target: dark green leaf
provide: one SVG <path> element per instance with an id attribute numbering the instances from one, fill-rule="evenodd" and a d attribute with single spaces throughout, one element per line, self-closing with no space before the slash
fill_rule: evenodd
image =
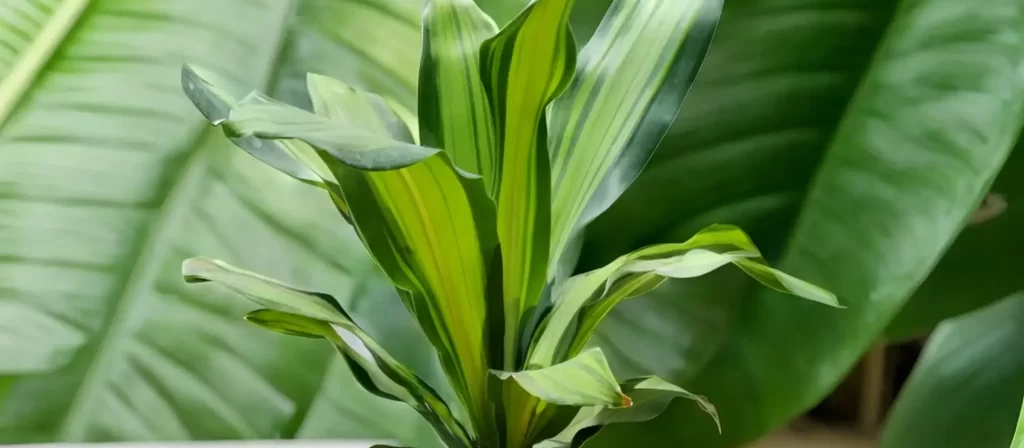
<path id="1" fill-rule="evenodd" d="M 796 303 L 772 300 L 763 294 L 756 300 L 740 305 L 734 334 L 690 388 L 706 394 L 718 406 L 727 430 L 724 437 L 691 425 L 680 429 L 671 440 L 685 445 L 732 446 L 744 443 L 785 422 L 818 402 L 848 371 L 926 276 L 975 210 L 1015 142 L 1024 104 L 1024 80 L 1018 74 L 1024 58 L 1020 10 L 1015 1 L 990 2 L 984 10 L 951 0 L 920 0 L 902 2 L 829 147 L 790 239 L 781 268 L 835 291 L 851 309 L 840 312 L 806 308 Z M 665 418 L 692 418 L 681 412 L 669 412 Z"/>
<path id="2" fill-rule="evenodd" d="M 1024 278 L 1019 274 L 1024 262 L 1024 238 L 1020 237 L 1019 229 L 1024 228 L 1024 168 L 1024 142 L 1019 142 L 992 187 L 991 192 L 978 207 L 968 226 L 960 235 L 926 281 L 909 300 L 886 330 L 886 337 L 895 340 L 924 336 L 943 320 L 983 307 L 1024 288 Z"/>
<path id="3" fill-rule="evenodd" d="M 1024 357 L 1018 356 L 1024 337 L 1024 293 L 1018 293 L 999 303 L 943 323 L 931 337 L 889 416 L 882 438 L 882 448 L 922 448 L 926 447 L 971 448 L 986 447 L 1001 448 L 1010 445 L 1024 393 Z"/>

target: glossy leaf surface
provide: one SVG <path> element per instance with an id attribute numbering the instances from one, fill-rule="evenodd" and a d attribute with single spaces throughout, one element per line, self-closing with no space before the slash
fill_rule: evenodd
<path id="1" fill-rule="evenodd" d="M 955 1 L 925 0 L 902 3 L 843 117 L 805 201 L 781 267 L 836 292 L 850 309 L 839 312 L 823 312 L 758 294 L 756 300 L 740 306 L 734 333 L 689 388 L 706 394 L 719 408 L 726 430 L 724 437 L 691 426 L 681 430 L 680 442 L 732 447 L 761 435 L 816 403 L 838 382 L 927 275 L 976 208 L 1014 144 L 1021 119 L 1024 90 L 1018 74 L 1021 66 L 1021 11 L 1015 2 L 991 4 L 983 11 Z M 689 418 L 673 411 L 665 418 Z"/>
<path id="2" fill-rule="evenodd" d="M 886 330 L 886 337 L 897 340 L 924 336 L 944 320 L 983 307 L 1024 288 L 1024 278 L 1018 275 L 1024 263 L 1024 240 L 1018 231 L 1024 224 L 1024 183 L 1024 146 L 1019 139 L 1017 146 L 994 183 L 989 194 L 979 205 L 967 226 L 926 281 L 909 300 Z"/>
<path id="3" fill-rule="evenodd" d="M 998 303 L 941 324 L 930 339 L 888 418 L 882 437 L 882 446 L 886 448 L 951 447 L 999 447 L 1010 446 L 1024 391 L 1024 359 L 1017 355 L 1024 340 L 1024 293 L 1017 293 Z"/>

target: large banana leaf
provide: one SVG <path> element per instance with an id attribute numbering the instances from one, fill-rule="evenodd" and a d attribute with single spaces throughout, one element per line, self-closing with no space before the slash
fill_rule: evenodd
<path id="1" fill-rule="evenodd" d="M 206 131 L 181 97 L 173 70 L 186 56 L 216 65 L 239 82 L 264 84 L 270 80 L 278 42 L 286 28 L 286 4 L 268 4 L 259 11 L 249 11 L 244 1 L 227 1 L 208 8 L 197 2 L 58 2 L 14 1 L 3 5 L 4 46 L 16 49 L 4 62 L 0 140 L 4 240 L 1 271 L 4 303 L 19 306 L 2 315 L 5 331 L 24 335 L 38 330 L 32 323 L 43 319 L 61 331 L 81 335 L 79 345 L 58 347 L 66 353 L 40 373 L 9 378 L 0 419 L 0 442 L 23 442 L 57 440 L 168 439 L 276 436 L 313 396 L 323 364 L 318 348 L 266 336 L 237 325 L 226 325 L 241 307 L 221 306 L 209 297 L 183 291 L 172 270 L 176 260 L 202 246 L 230 259 L 265 265 L 272 261 L 298 282 L 326 281 L 346 294 L 364 265 L 331 258 L 331 253 L 356 248 L 337 237 L 333 246 L 314 245 L 310 237 L 331 232 L 317 216 L 317 201 L 266 201 L 261 196 L 290 196 L 296 189 L 224 149 L 222 138 Z M 306 374 L 289 379 L 276 361 L 310 364 Z M 31 349 L 51 352 L 50 339 L 39 338 Z M 6 353 L 0 355 L 0 372 L 8 372 Z M 308 265 L 307 270 L 288 272 L 290 266 Z"/>
<path id="2" fill-rule="evenodd" d="M 667 368 L 652 354 L 664 347 L 641 350 L 620 340 L 671 340 L 690 355 L 672 359 L 671 381 L 706 396 L 721 410 L 723 437 L 701 424 L 667 424 L 671 421 L 699 421 L 698 415 L 678 405 L 652 425 L 613 429 L 604 446 L 645 441 L 700 446 L 734 446 L 757 437 L 816 403 L 836 385 L 927 275 L 980 202 L 1013 145 L 1021 122 L 1024 88 L 1019 73 L 1024 52 L 1024 12 L 1017 1 L 989 3 L 981 10 L 959 1 L 939 0 L 876 1 L 812 0 L 770 2 L 735 0 L 727 2 L 722 24 L 708 60 L 672 136 L 659 151 L 649 170 L 614 208 L 590 228 L 582 259 L 597 265 L 632 247 L 679 238 L 710 222 L 733 222 L 751 230 L 755 241 L 784 250 L 783 268 L 837 293 L 849 310 L 823 310 L 770 297 L 758 290 L 739 288 L 738 294 L 715 294 L 713 301 L 690 289 L 703 311 L 686 311 L 689 320 L 701 312 L 724 322 L 677 328 L 669 320 L 681 314 L 667 300 L 625 307 L 605 328 L 602 344 L 628 348 L 627 361 L 656 363 L 648 369 L 664 375 Z"/>
<path id="3" fill-rule="evenodd" d="M 886 448 L 922 448 L 926 447 L 963 448 L 1002 448 L 1010 446 L 1024 394 L 1024 357 L 1019 356 L 1024 337 L 1024 293 L 1017 293 L 996 304 L 941 324 L 928 343 L 889 416 L 882 438 L 882 446 Z"/>
<path id="4" fill-rule="evenodd" d="M 1019 275 L 1024 264 L 1024 240 L 1019 231 L 1024 225 L 1024 180 L 1024 142 L 1020 141 L 993 185 L 991 194 L 978 210 L 971 224 L 964 230 L 925 283 L 902 309 L 886 331 L 886 337 L 897 340 L 923 335 L 943 320 L 989 304 L 1024 287 L 1024 279 Z"/>
<path id="5" fill-rule="evenodd" d="M 366 296 L 353 307 L 375 333 L 408 364 L 436 371 L 432 353 L 409 344 L 421 338 L 393 295 L 374 288 L 380 279 L 346 223 L 337 218 L 329 199 L 270 170 L 232 148 L 218 132 L 209 130 L 181 93 L 177 72 L 183 62 L 197 63 L 225 75 L 235 90 L 259 88 L 305 107 L 305 72 L 328 73 L 411 108 L 415 103 L 422 0 L 167 1 L 159 0 L 10 0 L 0 7 L 0 278 L 0 442 L 303 437 L 384 437 L 417 443 L 428 432 L 422 426 L 366 425 L 367 419 L 416 421 L 416 416 L 343 386 L 353 380 L 322 345 L 278 337 L 238 323 L 246 305 L 210 288 L 184 290 L 176 272 L 181 260 L 198 253 L 214 256 L 299 284 L 328 289 L 343 302 Z M 480 2 L 502 24 L 521 8 L 521 2 Z"/>
<path id="6" fill-rule="evenodd" d="M 331 390 L 347 378 L 346 369 L 327 369 L 331 354 L 323 345 L 267 334 L 237 321 L 248 306 L 213 289 L 185 289 L 176 271 L 181 260 L 197 253 L 215 256 L 301 284 L 326 288 L 345 302 L 360 294 L 374 270 L 348 226 L 337 218 L 329 199 L 268 169 L 233 148 L 218 132 L 210 130 L 182 95 L 177 73 L 183 62 L 199 63 L 226 75 L 236 88 L 266 88 L 287 97 L 305 71 L 321 71 L 348 78 L 409 105 L 414 101 L 417 50 L 408 52 L 408 43 L 417 41 L 420 1 L 319 1 L 77 0 L 11 0 L 0 4 L 0 300 L 0 443 L 13 442 L 242 438 L 319 435 L 314 418 L 299 426 L 310 407 L 330 409 Z M 366 396 L 345 397 L 344 422 L 365 411 Z M 413 437 L 353 426 L 330 435 Z M 389 295 L 375 296 L 375 316 L 397 316 Z M 369 54 L 362 50 L 371 45 L 390 45 L 392 50 Z M 323 382 L 326 396 L 313 399 Z"/>

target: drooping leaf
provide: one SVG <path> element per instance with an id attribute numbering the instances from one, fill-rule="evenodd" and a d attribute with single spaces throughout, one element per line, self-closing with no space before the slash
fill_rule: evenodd
<path id="1" fill-rule="evenodd" d="M 400 364 L 356 324 L 335 299 L 329 295 L 299 290 L 266 277 L 230 266 L 220 261 L 196 258 L 183 262 L 182 273 L 187 283 L 215 282 L 267 308 L 247 314 L 245 319 L 267 329 L 287 334 L 326 339 L 336 346 L 348 362 L 363 386 L 380 396 L 409 404 L 428 420 L 446 443 L 456 446 L 470 447 L 470 438 L 439 395 L 410 370 Z"/>
<path id="2" fill-rule="evenodd" d="M 622 392 L 631 399 L 632 406 L 625 408 L 593 407 L 585 409 L 580 413 L 570 426 L 556 436 L 534 446 L 534 448 L 569 448 L 581 446 L 592 437 L 598 434 L 604 426 L 617 423 L 633 423 L 647 421 L 656 417 L 667 408 L 670 402 L 676 398 L 684 398 L 694 402 L 711 417 L 720 430 L 720 424 L 715 407 L 703 397 L 692 393 L 656 377 L 650 376 L 630 379 L 621 385 Z"/>
<path id="3" fill-rule="evenodd" d="M 723 437 L 698 427 L 664 429 L 657 440 L 712 446 L 739 446 L 769 431 L 820 401 L 842 378 L 927 275 L 981 201 L 1016 140 L 1024 104 L 1024 84 L 1017 74 L 1022 63 L 1021 12 L 1015 2 L 988 3 L 983 11 L 949 0 L 920 0 L 900 3 L 886 34 L 843 117 L 815 177 L 795 227 L 778 235 L 791 234 L 781 268 L 835 291 L 850 308 L 842 312 L 827 312 L 764 297 L 740 304 L 730 338 L 689 388 L 706 393 L 719 409 L 728 430 Z M 693 418 L 687 410 L 671 409 L 664 419 Z"/>
<path id="4" fill-rule="evenodd" d="M 546 366 L 579 353 L 590 339 L 598 325 L 619 302 L 639 296 L 656 288 L 667 278 L 690 278 L 703 275 L 729 263 L 734 264 L 756 280 L 773 289 L 832 306 L 838 306 L 837 297 L 825 290 L 767 266 L 748 236 L 734 226 L 716 225 L 705 229 L 684 243 L 651 246 L 623 256 L 601 269 L 570 278 L 556 294 L 557 300 L 550 316 L 544 321 L 539 338 L 532 345 L 528 361 L 529 366 Z"/>
<path id="5" fill-rule="evenodd" d="M 630 397 L 624 395 L 613 375 L 600 348 L 592 348 L 564 362 L 545 368 L 512 372 L 494 372 L 500 379 L 513 381 L 533 396 L 552 404 L 567 406 L 593 406 L 628 407 L 632 405 Z"/>
<path id="6" fill-rule="evenodd" d="M 504 300 L 505 308 L 503 369 L 514 370 L 521 355 L 518 351 L 522 316 L 535 306 L 547 281 L 551 204 L 551 194 L 546 106 L 568 86 L 575 65 L 576 49 L 567 21 L 574 0 L 538 0 L 530 5 L 496 36 L 484 42 L 481 49 L 481 74 L 494 119 L 498 146 L 497 157 L 501 162 L 496 172 L 498 235 L 502 247 Z"/>
<path id="7" fill-rule="evenodd" d="M 420 69 L 419 110 L 421 139 L 424 145 L 443 149 L 450 154 L 454 164 L 460 168 L 482 176 L 489 192 L 494 192 L 500 168 L 499 156 L 491 110 L 481 77 L 480 64 L 480 46 L 485 40 L 494 36 L 498 30 L 493 21 L 479 9 L 473 0 L 429 0 L 424 13 L 423 40 L 423 52 Z"/>
<path id="8" fill-rule="evenodd" d="M 710 45 L 722 8 L 722 0 L 616 0 L 593 38 L 583 49 L 574 79 L 566 93 L 553 104 L 551 111 L 551 164 L 553 187 L 551 261 L 560 259 L 562 250 L 574 233 L 610 206 L 642 170 L 675 118 Z"/>
<path id="9" fill-rule="evenodd" d="M 348 364 L 340 356 L 335 356 L 325 377 L 323 386 L 303 420 L 295 438 L 300 439 L 329 440 L 336 441 L 340 439 L 369 440 L 393 440 L 418 448 L 442 448 L 442 444 L 429 424 L 410 407 L 403 403 L 378 398 L 363 388 L 351 373 Z M 399 426 L 394 422 L 403 422 Z"/>
<path id="10" fill-rule="evenodd" d="M 942 446 L 951 448 L 984 447 L 998 448 L 1010 445 L 1024 393 L 1024 358 L 1018 355 L 1024 336 L 1024 293 L 1017 293 L 994 305 L 945 322 L 933 333 L 889 415 L 881 439 L 881 446 L 885 448 L 917 448 Z"/>

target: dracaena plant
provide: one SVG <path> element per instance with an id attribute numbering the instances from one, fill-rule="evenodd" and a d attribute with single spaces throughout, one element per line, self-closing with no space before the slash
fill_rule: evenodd
<path id="1" fill-rule="evenodd" d="M 768 267 L 748 237 L 736 227 L 716 225 L 683 242 L 651 246 L 624 255 L 601 269 L 571 277 L 575 242 L 584 226 L 609 206 L 636 177 L 673 120 L 707 50 L 720 13 L 721 0 L 615 0 L 597 32 L 579 54 L 567 21 L 573 0 L 536 0 L 501 31 L 471 0 L 431 0 L 425 7 L 418 110 L 415 114 L 384 98 L 318 74 L 307 77 L 313 113 L 278 102 L 255 91 L 239 101 L 229 95 L 215 75 L 186 65 L 182 85 L 193 103 L 239 147 L 288 175 L 325 191 L 391 282 L 437 352 L 455 399 L 448 400 L 382 349 L 331 296 L 300 290 L 218 261 L 198 258 L 186 261 L 182 269 L 187 282 L 218 282 L 265 307 L 245 316 L 250 322 L 281 333 L 324 339 L 336 346 L 364 388 L 381 397 L 409 404 L 427 420 L 448 447 L 578 447 L 606 424 L 653 419 L 675 396 L 691 399 L 715 417 L 714 409 L 705 399 L 652 376 L 617 382 L 599 348 L 586 347 L 598 324 L 620 302 L 648 293 L 669 278 L 692 278 L 732 263 L 767 286 L 835 306 L 831 293 Z"/>

